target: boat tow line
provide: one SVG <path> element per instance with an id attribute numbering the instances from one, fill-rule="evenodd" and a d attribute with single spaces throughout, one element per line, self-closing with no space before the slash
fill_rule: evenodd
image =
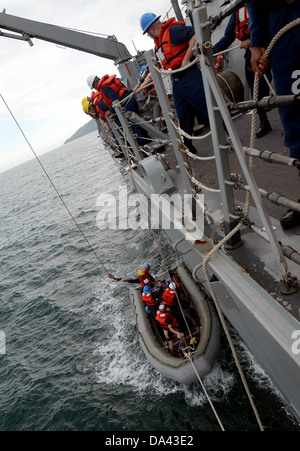
<path id="1" fill-rule="evenodd" d="M 108 270 L 96 252 L 94 248 L 73 215 L 69 209 L 61 195 L 52 180 L 44 166 L 33 148 L 24 132 L 13 113 L 9 106 L 5 100 L 1 93 L 0 94 L 2 100 L 9 112 L 14 121 L 24 138 L 39 164 L 63 205 L 67 212 L 86 242 L 89 247 L 95 256 L 100 265 L 104 270 L 109 278 L 115 281 L 119 281 L 123 279 L 116 278 L 113 274 L 111 274 Z"/>

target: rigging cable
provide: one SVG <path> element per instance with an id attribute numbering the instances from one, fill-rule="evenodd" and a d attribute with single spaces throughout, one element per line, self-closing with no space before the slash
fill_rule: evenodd
<path id="1" fill-rule="evenodd" d="M 33 148 L 30 143 L 18 122 L 12 111 L 5 100 L 0 92 L 0 96 L 13 119 L 23 136 L 28 145 L 42 169 L 46 176 L 56 193 L 69 215 L 81 234 L 90 248 L 94 254 L 96 258 L 104 270 L 107 274 L 109 278 L 116 280 L 113 275 L 109 273 L 109 272 L 99 257 L 85 234 L 79 225 L 71 212 L 50 177 L 41 161 Z"/>

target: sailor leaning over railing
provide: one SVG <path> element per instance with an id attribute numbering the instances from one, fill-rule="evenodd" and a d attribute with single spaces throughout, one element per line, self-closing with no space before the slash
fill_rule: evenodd
<path id="1" fill-rule="evenodd" d="M 193 27 L 186 26 L 185 22 L 177 22 L 173 17 L 163 24 L 160 20 L 160 17 L 153 13 L 146 13 L 141 18 L 141 30 L 155 41 L 155 53 L 163 68 L 175 70 L 189 65 L 191 59 L 193 54 L 193 47 L 196 41 Z M 208 125 L 208 115 L 202 77 L 197 65 L 193 65 L 185 70 L 172 74 L 172 78 L 174 102 L 178 119 L 181 127 L 188 135 L 192 135 L 195 117 L 197 118 L 200 124 Z M 190 139 L 184 138 L 185 144 L 193 154 L 197 152 Z"/>
<path id="2" fill-rule="evenodd" d="M 108 76 L 110 75 L 105 75 L 101 78 L 95 75 L 90 75 L 87 79 L 87 83 L 90 88 L 98 91 L 103 96 L 103 100 L 109 107 L 112 113 L 114 113 L 114 109 L 112 105 L 113 101 L 124 101 L 123 105 L 126 111 L 131 111 L 139 114 L 139 109 L 138 104 L 135 98 L 129 91 L 126 87 L 120 80 L 116 78 L 116 75 Z M 140 146 L 144 145 L 144 134 L 140 127 L 136 124 L 132 124 L 132 129 L 135 135 L 137 135 L 137 141 Z M 117 117 L 114 118 L 118 126 L 121 127 L 121 125 Z"/>

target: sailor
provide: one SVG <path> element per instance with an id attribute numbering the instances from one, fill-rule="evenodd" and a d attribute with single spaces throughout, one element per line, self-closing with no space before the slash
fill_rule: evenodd
<path id="1" fill-rule="evenodd" d="M 170 282 L 169 285 L 169 286 L 164 292 L 162 296 L 162 303 L 166 305 L 171 308 L 176 306 L 176 301 L 175 303 L 176 298 L 176 294 L 175 289 L 176 291 L 176 285 L 174 282 Z"/>
<path id="2" fill-rule="evenodd" d="M 87 83 L 90 88 L 96 90 L 100 92 L 103 98 L 104 103 L 109 107 L 111 112 L 115 115 L 115 111 L 112 105 L 113 101 L 124 101 L 122 105 L 126 111 L 130 111 L 139 114 L 139 109 L 137 101 L 135 98 L 121 81 L 114 75 L 110 76 L 105 74 L 101 79 L 95 75 L 90 75 L 87 79 Z M 140 128 L 136 124 L 132 124 L 131 127 L 134 134 L 137 135 L 137 142 L 141 147 L 144 143 L 143 133 Z M 115 118 L 116 123 L 121 127 L 118 117 Z M 127 98 L 128 98 L 125 102 L 124 100 Z"/>
<path id="3" fill-rule="evenodd" d="M 106 120 L 106 114 L 110 109 L 104 101 L 103 97 L 100 92 L 96 91 L 92 91 L 90 99 L 91 102 L 94 106 L 101 119 Z"/>
<path id="4" fill-rule="evenodd" d="M 178 339 L 182 339 L 187 346 L 187 341 L 183 333 L 178 330 L 178 325 L 177 321 L 171 313 L 169 308 L 165 304 L 161 304 L 158 309 L 156 315 L 156 319 L 162 328 L 165 336 L 168 341 L 169 345 L 170 352 L 174 355 L 174 345 L 173 338 L 175 334 Z"/>
<path id="5" fill-rule="evenodd" d="M 142 269 L 149 277 L 154 283 L 155 279 L 150 273 L 151 265 L 149 264 L 145 264 L 142 268 Z"/>
<path id="6" fill-rule="evenodd" d="M 161 286 L 158 290 L 154 290 L 148 285 L 146 285 L 143 290 L 142 296 L 142 300 L 146 303 L 147 309 L 148 312 L 155 316 L 158 308 L 158 299 L 160 298 L 162 290 Z"/>
<path id="7" fill-rule="evenodd" d="M 158 61 L 165 70 L 170 69 L 174 70 L 178 69 L 182 69 L 190 63 L 192 58 L 192 50 L 196 40 L 194 29 L 190 26 L 186 26 L 185 22 L 177 22 L 173 17 L 162 24 L 160 17 L 153 13 L 146 13 L 141 18 L 140 23 L 144 35 L 145 33 L 155 41 L 155 51 Z M 172 75 L 174 102 L 181 129 L 191 136 L 193 132 L 195 116 L 201 124 L 208 124 L 208 114 L 203 83 L 202 74 L 195 64 L 188 68 Z M 190 139 L 185 138 L 184 141 L 190 152 L 195 153 L 197 152 Z"/>
<path id="8" fill-rule="evenodd" d="M 245 50 L 244 58 L 245 60 L 245 75 L 253 98 L 253 92 L 255 75 L 251 66 L 251 49 L 250 51 L 251 44 L 250 39 L 249 18 L 246 5 L 236 12 L 232 14 L 225 30 L 224 36 L 214 45 L 213 50 L 214 53 L 218 53 L 225 50 L 237 39 L 241 41 L 240 47 Z M 256 134 L 257 138 L 261 138 L 271 131 L 272 129 L 268 119 L 266 111 L 259 107 L 257 111 L 260 119 L 260 127 Z M 259 84 L 259 89 L 258 98 L 259 100 L 269 95 L 269 86 L 263 77 Z M 266 75 L 270 81 L 272 80 L 271 70 L 269 69 Z"/>
<path id="9" fill-rule="evenodd" d="M 299 24 L 282 35 L 273 48 L 268 59 L 264 57 L 265 50 L 275 35 L 286 25 L 300 17 L 300 0 L 279 0 L 267 1 L 253 0 L 247 2 L 247 7 L 250 20 L 250 34 L 252 49 L 252 67 L 255 73 L 258 73 L 260 77 L 266 72 L 270 62 L 273 74 L 276 92 L 277 95 L 294 95 L 300 93 L 299 73 L 300 67 L 300 51 Z M 284 106 L 279 108 L 279 112 L 282 124 L 285 131 L 284 142 L 285 146 L 290 149 L 290 157 L 300 160 L 300 110 L 299 105 L 294 105 Z M 300 214 L 290 209 L 281 219 L 281 224 L 283 228 L 291 228 L 300 224 Z"/>
<path id="10" fill-rule="evenodd" d="M 140 270 L 139 269 L 137 278 L 133 279 L 127 279 L 123 280 L 123 282 L 128 283 L 139 283 L 140 286 L 143 290 L 145 286 L 148 286 L 153 287 L 155 280 L 148 272 L 148 274 L 143 271 L 144 270 Z"/>
<path id="11" fill-rule="evenodd" d="M 99 107 L 93 103 L 90 97 L 84 97 L 86 98 L 82 99 L 82 105 L 83 111 L 94 119 L 96 120 L 100 119 L 105 120 L 105 112 L 100 109 L 100 107 Z"/>
<path id="12" fill-rule="evenodd" d="M 124 156 L 114 134 L 113 134 L 109 124 L 107 118 L 106 114 L 109 109 L 102 99 L 100 95 L 97 91 L 93 91 L 90 97 L 85 97 L 82 102 L 83 111 L 97 121 L 100 120 L 107 128 L 108 132 L 111 132 L 117 148 L 119 152 L 114 155 L 115 158 L 123 158 Z"/>
<path id="13" fill-rule="evenodd" d="M 139 84 L 135 87 L 134 92 L 136 93 L 143 92 L 146 99 L 147 98 L 148 98 L 150 92 L 154 89 L 155 89 L 154 85 L 152 82 L 152 78 L 151 74 L 148 69 L 147 66 L 142 66 L 140 74 L 140 77 Z"/>

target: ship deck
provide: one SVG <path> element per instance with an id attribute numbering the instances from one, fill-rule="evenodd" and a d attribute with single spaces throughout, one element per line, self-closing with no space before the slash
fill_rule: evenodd
<path id="1" fill-rule="evenodd" d="M 243 226 L 240 233 L 245 244 L 238 249 L 229 251 L 230 256 L 280 303 L 300 322 L 300 292 L 282 296 L 279 281 L 284 273 L 283 267 L 277 260 L 269 242 L 248 227 Z M 255 164 L 253 170 L 258 187 L 270 192 L 274 192 L 296 202 L 300 199 L 300 181 L 299 172 L 296 167 L 291 167 L 284 165 L 265 162 L 259 158 L 255 158 Z M 291 247 L 300 254 L 300 226 L 287 230 L 283 230 L 279 220 L 287 209 L 271 203 L 266 199 L 262 199 L 266 210 L 270 217 L 277 236 L 282 245 Z M 273 130 L 264 137 L 256 140 L 255 148 L 259 150 L 267 150 L 289 156 L 284 147 L 281 122 L 277 110 L 272 110 L 268 115 Z M 205 186 L 215 189 L 219 188 L 215 164 L 214 160 L 203 161 L 189 158 L 189 164 L 193 168 L 195 178 Z M 251 113 L 233 119 L 240 139 L 243 146 L 250 147 Z M 182 193 L 182 180 L 174 153 L 172 149 L 164 152 L 166 159 L 171 167 L 170 176 L 178 191 Z M 203 189 L 205 205 L 213 212 L 216 211 L 220 212 L 222 208 L 219 193 Z M 194 140 L 194 144 L 197 148 L 198 156 L 206 157 L 214 155 L 211 137 L 207 137 L 203 140 Z M 212 226 L 210 221 L 209 225 L 205 223 L 205 236 L 214 238 L 217 242 L 225 235 L 221 230 L 220 225 L 216 223 Z M 288 271 L 300 281 L 300 265 L 286 258 L 288 266 Z M 230 155 L 230 165 L 231 172 L 243 175 L 236 156 L 233 151 Z M 258 226 L 263 227 L 262 222 L 252 201 L 249 218 Z M 234 190 L 236 204 L 243 206 L 246 198 L 246 190 Z"/>

